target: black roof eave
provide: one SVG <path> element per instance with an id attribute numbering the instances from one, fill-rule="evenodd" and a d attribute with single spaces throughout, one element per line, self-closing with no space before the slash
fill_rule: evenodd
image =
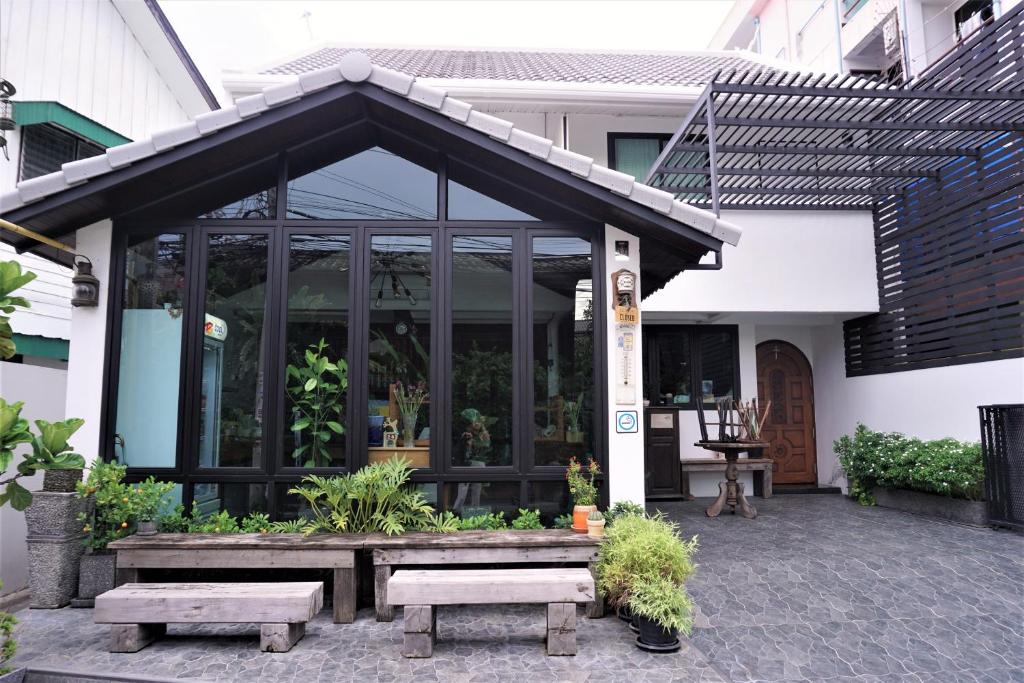
<path id="1" fill-rule="evenodd" d="M 266 111 L 209 135 L 105 174 L 7 213 L 3 218 L 56 239 L 92 223 L 121 215 L 173 192 L 171 188 L 202 181 L 297 146 L 321 134 L 361 121 L 396 128 L 403 134 L 457 157 L 496 171 L 499 167 L 501 176 L 572 210 L 586 219 L 609 224 L 665 244 L 693 263 L 708 251 L 719 251 L 722 243 L 710 235 L 686 225 L 464 125 L 368 83 L 342 83 Z M 15 236 L 10 242 L 19 252 L 34 247 L 35 242 Z"/>

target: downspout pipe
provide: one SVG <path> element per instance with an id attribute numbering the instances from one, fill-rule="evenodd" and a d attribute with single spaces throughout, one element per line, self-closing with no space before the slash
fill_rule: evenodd
<path id="1" fill-rule="evenodd" d="M 834 0 L 835 18 L 835 31 L 837 50 L 837 73 L 844 74 L 844 54 L 842 44 L 842 21 L 840 0 Z"/>

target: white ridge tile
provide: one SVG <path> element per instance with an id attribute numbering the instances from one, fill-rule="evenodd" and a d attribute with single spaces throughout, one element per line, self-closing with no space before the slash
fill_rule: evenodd
<path id="1" fill-rule="evenodd" d="M 207 135 L 216 131 L 234 124 L 241 121 L 241 117 L 236 106 L 216 110 L 198 115 L 195 120 L 200 135 Z"/>
<path id="2" fill-rule="evenodd" d="M 564 169 L 576 175 L 586 178 L 589 174 L 593 165 L 593 159 L 588 157 L 557 146 L 553 146 L 547 160 L 554 165 Z"/>
<path id="3" fill-rule="evenodd" d="M 242 98 L 236 101 L 236 108 L 241 118 L 247 118 L 265 111 L 269 107 L 262 92 Z"/>
<path id="4" fill-rule="evenodd" d="M 419 82 L 414 82 L 408 94 L 409 100 L 436 110 L 440 109 L 447 95 L 447 91 L 443 89 L 425 85 Z"/>
<path id="5" fill-rule="evenodd" d="M 511 131 L 508 141 L 509 145 L 526 152 L 531 155 L 543 159 L 547 159 L 554 142 L 552 140 L 515 128 Z"/>
<path id="6" fill-rule="evenodd" d="M 674 199 L 673 195 L 665 191 L 652 187 L 636 181 L 630 194 L 631 199 L 658 212 L 666 215 L 670 214 Z"/>
<path id="7" fill-rule="evenodd" d="M 371 73 L 369 77 L 370 82 L 392 92 L 394 92 L 403 96 L 407 96 L 414 82 L 414 77 L 404 73 L 374 65 Z"/>
<path id="8" fill-rule="evenodd" d="M 441 107 L 440 112 L 451 118 L 459 122 L 464 123 L 467 121 L 472 110 L 472 105 L 466 102 L 449 96 L 444 101 Z"/>
<path id="9" fill-rule="evenodd" d="M 593 163 L 588 179 L 592 182 L 608 189 L 618 194 L 628 197 L 633 187 L 635 180 L 633 176 Z"/>
<path id="10" fill-rule="evenodd" d="M 111 167 L 115 169 L 125 166 L 157 153 L 151 139 L 147 138 L 141 140 L 112 147 L 107 149 L 106 154 Z"/>
<path id="11" fill-rule="evenodd" d="M 20 182 L 17 186 L 17 192 L 22 202 L 27 203 L 37 200 L 60 191 L 68 187 L 65 177 L 61 171 L 55 172 Z"/>
<path id="12" fill-rule="evenodd" d="M 339 67 L 333 66 L 301 74 L 299 77 L 299 83 L 303 93 L 309 93 L 317 91 L 343 81 L 343 77 Z"/>
<path id="13" fill-rule="evenodd" d="M 153 145 L 156 151 L 159 152 L 175 147 L 201 137 L 195 121 L 189 121 L 156 133 L 152 137 Z"/>
<path id="14" fill-rule="evenodd" d="M 514 126 L 511 122 L 489 114 L 473 110 L 470 113 L 466 123 L 469 127 L 479 131 L 503 141 L 507 141 Z"/>
<path id="15" fill-rule="evenodd" d="M 298 77 L 291 80 L 264 88 L 263 93 L 264 98 L 268 106 L 272 107 L 300 98 L 303 93 Z"/>
<path id="16" fill-rule="evenodd" d="M 104 153 L 96 156 L 69 162 L 62 165 L 62 170 L 69 185 L 76 184 L 110 171 L 111 166 L 108 158 Z"/>

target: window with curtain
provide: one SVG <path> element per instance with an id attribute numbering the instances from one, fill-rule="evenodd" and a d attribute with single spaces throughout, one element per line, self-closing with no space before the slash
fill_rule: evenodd
<path id="1" fill-rule="evenodd" d="M 671 136 L 666 134 L 633 134 L 609 133 L 609 166 L 614 169 L 634 176 L 638 180 L 643 181 L 651 167 L 669 140 Z"/>
<path id="2" fill-rule="evenodd" d="M 739 398 L 739 367 L 737 333 L 736 327 L 727 325 L 703 326 L 663 325 L 644 325 L 643 332 L 644 365 L 643 370 L 645 398 L 650 400 L 652 405 L 673 406 L 682 409 L 693 409 L 702 401 L 706 409 L 710 409 L 718 398 Z"/>

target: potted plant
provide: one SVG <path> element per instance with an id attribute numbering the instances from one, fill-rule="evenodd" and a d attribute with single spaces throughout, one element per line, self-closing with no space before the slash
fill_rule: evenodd
<path id="1" fill-rule="evenodd" d="M 566 476 L 570 493 L 574 503 L 572 530 L 578 533 L 588 533 L 587 521 L 589 513 L 597 509 L 596 505 L 598 496 L 597 488 L 594 482 L 595 477 L 601 473 L 597 462 L 591 458 L 587 467 L 585 469 L 576 458 L 571 457 L 566 472 Z"/>
<path id="2" fill-rule="evenodd" d="M 394 395 L 397 406 L 402 419 L 403 446 L 407 448 L 415 447 L 416 427 L 420 409 L 429 396 L 425 384 L 421 383 L 406 386 L 400 380 L 394 384 Z"/>
<path id="3" fill-rule="evenodd" d="M 304 351 L 305 366 L 289 364 L 286 368 L 287 395 L 292 404 L 293 421 L 289 429 L 295 434 L 296 445 L 291 454 L 296 466 L 300 463 L 307 468 L 332 466 L 332 456 L 329 446 L 332 439 L 344 435 L 344 400 L 348 383 L 347 364 L 344 358 L 331 362 L 326 354 L 329 346 L 322 337 L 317 344 L 312 344 Z M 300 443 L 304 434 L 306 443 Z"/>
<path id="4" fill-rule="evenodd" d="M 136 534 L 140 536 L 150 536 L 157 534 L 157 524 L 159 516 L 165 506 L 166 500 L 174 487 L 174 483 L 157 481 L 151 476 L 144 481 L 132 487 L 132 493 L 130 497 L 133 515 L 137 523 Z"/>
<path id="5" fill-rule="evenodd" d="M 566 432 L 566 443 L 582 443 L 584 439 L 580 426 L 584 399 L 582 394 L 574 401 L 565 401 L 564 408 L 564 412 L 568 425 Z"/>
<path id="6" fill-rule="evenodd" d="M 637 645 L 642 649 L 657 652 L 671 652 L 679 649 L 680 643 L 678 636 L 680 632 L 689 635 L 692 625 L 692 604 L 684 587 L 663 576 L 649 576 L 635 582 L 631 587 L 628 603 L 638 629 Z"/>
<path id="7" fill-rule="evenodd" d="M 119 464 L 96 461 L 90 469 L 87 480 L 79 483 L 77 495 L 88 506 L 79 515 L 86 553 L 81 557 L 78 573 L 78 598 L 74 605 L 89 606 L 96 596 L 115 587 L 116 555 L 107 550 L 107 546 L 111 541 L 130 535 L 134 529 L 133 509 L 135 505 L 131 487 L 123 482 L 127 467 Z"/>
<path id="8" fill-rule="evenodd" d="M 602 513 L 597 510 L 593 510 L 588 514 L 587 523 L 587 527 L 588 535 L 592 537 L 601 538 L 605 536 L 604 532 L 606 521 Z"/>

